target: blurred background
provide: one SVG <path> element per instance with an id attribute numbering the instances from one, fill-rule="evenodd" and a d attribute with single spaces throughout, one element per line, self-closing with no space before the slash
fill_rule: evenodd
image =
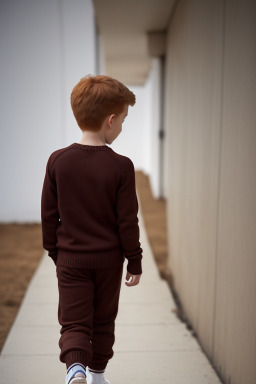
<path id="1" fill-rule="evenodd" d="M 1 314 L 1 347 L 5 340 L 28 284 L 43 254 L 41 234 L 40 200 L 47 159 L 53 151 L 79 141 L 82 134 L 74 118 L 70 104 L 70 94 L 76 83 L 87 74 L 106 74 L 123 82 L 136 96 L 136 105 L 130 108 L 122 132 L 111 146 L 115 151 L 132 158 L 136 169 L 136 182 L 147 233 L 161 277 L 167 280 L 179 308 L 178 316 L 191 328 L 216 371 L 225 383 L 256 383 L 256 128 L 256 3 L 252 0 L 149 0 L 145 1 L 89 0 L 40 0 L 0 0 L 1 67 L 0 108 L 1 214 L 0 218 Z"/>

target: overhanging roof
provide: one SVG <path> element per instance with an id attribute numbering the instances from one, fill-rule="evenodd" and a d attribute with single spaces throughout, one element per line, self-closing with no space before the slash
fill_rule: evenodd
<path id="1" fill-rule="evenodd" d="M 105 65 L 106 74 L 116 78 L 125 83 L 131 85 L 143 85 L 147 78 L 151 64 L 151 56 L 148 49 L 148 32 L 155 31 L 165 31 L 168 25 L 169 19 L 175 4 L 176 0 L 118 0 L 93 0 L 97 27 L 103 41 Z"/>

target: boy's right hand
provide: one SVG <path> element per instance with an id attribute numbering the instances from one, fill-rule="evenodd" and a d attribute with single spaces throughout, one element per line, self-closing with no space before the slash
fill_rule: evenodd
<path id="1" fill-rule="evenodd" d="M 133 286 L 139 284 L 140 279 L 141 275 L 142 274 L 138 275 L 133 275 L 127 271 L 126 278 L 126 280 L 130 281 L 128 280 L 132 279 L 130 280 L 132 281 L 128 282 L 127 281 L 124 283 L 128 286 Z"/>

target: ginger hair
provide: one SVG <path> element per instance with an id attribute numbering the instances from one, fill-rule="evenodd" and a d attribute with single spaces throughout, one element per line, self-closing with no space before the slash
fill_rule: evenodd
<path id="1" fill-rule="evenodd" d="M 120 115 L 123 112 L 126 104 L 133 106 L 136 102 L 136 98 L 133 92 L 129 90 L 126 86 L 119 81 L 111 77 L 104 75 L 100 75 L 94 76 L 89 74 L 81 78 L 77 85 L 73 88 L 70 99 L 73 113 L 78 125 L 82 131 L 86 130 L 99 131 L 106 117 L 112 114 Z"/>

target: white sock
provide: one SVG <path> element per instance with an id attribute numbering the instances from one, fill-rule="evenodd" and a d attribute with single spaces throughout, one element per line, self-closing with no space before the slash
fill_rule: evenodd
<path id="1" fill-rule="evenodd" d="M 95 370 L 88 367 L 87 366 L 88 370 L 88 384 L 103 384 L 103 381 L 105 369 L 101 370 Z"/>

